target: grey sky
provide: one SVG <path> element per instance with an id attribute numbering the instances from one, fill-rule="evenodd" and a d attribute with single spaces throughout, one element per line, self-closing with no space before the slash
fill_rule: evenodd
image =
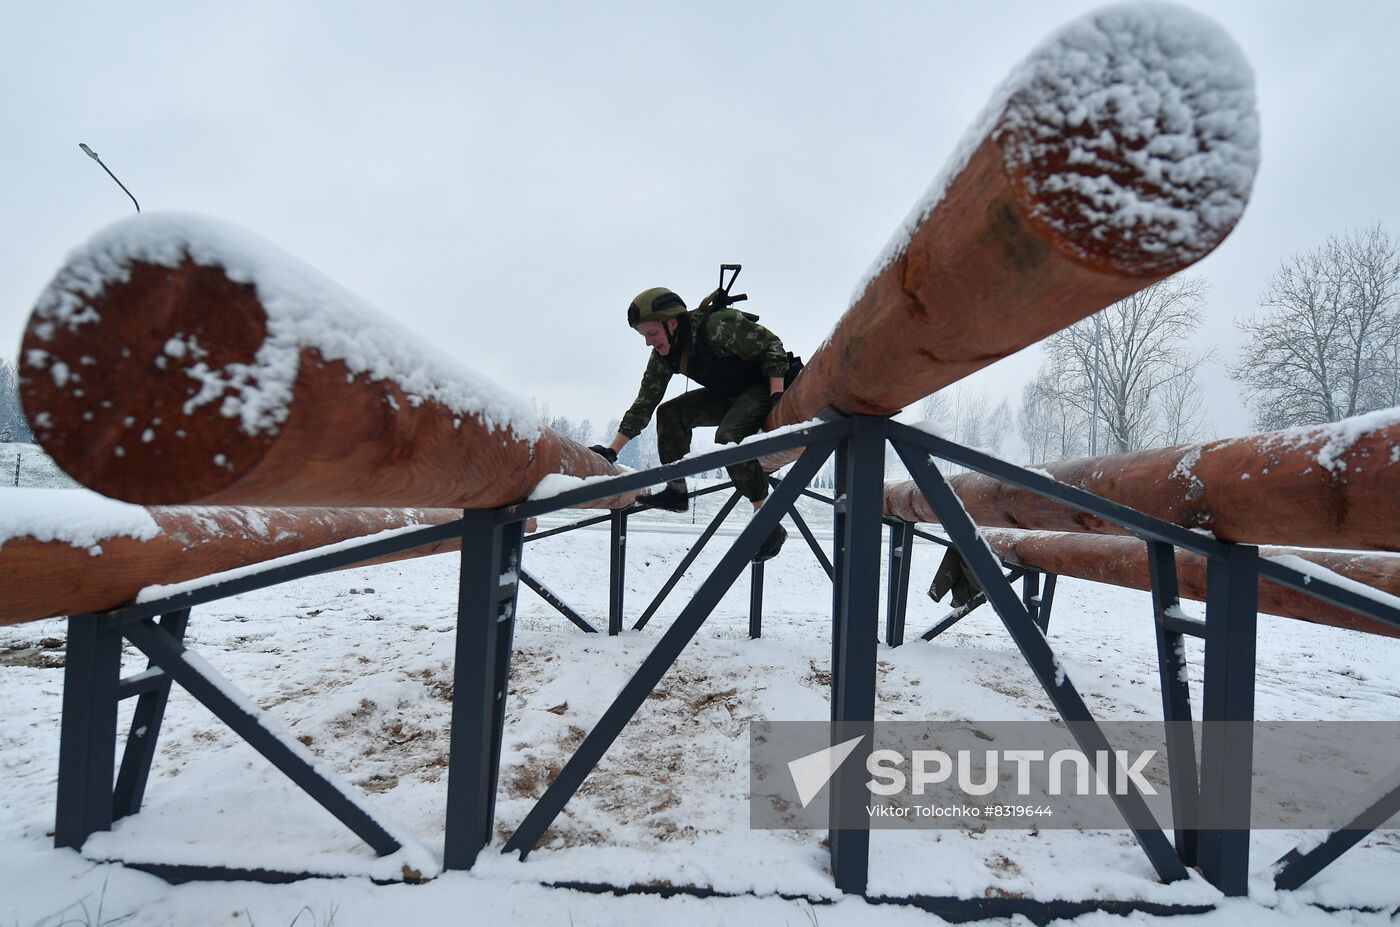
<path id="1" fill-rule="evenodd" d="M 750 304 L 793 350 L 808 356 L 846 306 L 852 287 L 942 165 L 999 80 L 1048 31 L 1099 3 L 946 3 L 475 4 L 52 2 L 11 5 L 0 41 L 0 120 L 9 135 L 1 148 L 0 347 L 13 360 L 29 308 L 66 253 L 98 228 L 131 212 L 130 200 L 76 146 L 89 143 L 149 210 L 174 209 L 218 216 L 249 228 L 327 273 L 402 324 L 514 391 L 548 401 L 555 412 L 606 423 L 632 400 L 647 350 L 624 322 L 626 303 L 644 287 L 668 284 L 693 302 L 714 286 L 720 261 L 742 261 Z M 1252 312 L 1268 276 L 1285 256 L 1317 246 L 1328 234 L 1377 222 L 1400 235 L 1400 189 L 1394 167 L 1400 96 L 1400 3 L 1194 3 L 1229 30 L 1256 69 L 1264 156 L 1251 204 L 1233 236 L 1196 268 L 1212 285 L 1202 346 L 1232 361 L 1239 343 L 1231 319 Z M 1206 373 L 1210 419 L 1222 435 L 1252 430 L 1220 362 Z M 966 381 L 1013 401 L 1040 361 L 1033 348 Z"/>

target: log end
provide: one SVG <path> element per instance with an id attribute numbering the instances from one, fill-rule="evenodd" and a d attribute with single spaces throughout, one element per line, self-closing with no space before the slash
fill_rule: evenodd
<path id="1" fill-rule="evenodd" d="M 51 284 L 30 319 L 21 347 L 19 382 L 22 404 L 37 441 L 64 471 L 81 484 L 110 497 L 143 504 L 195 501 L 209 497 L 257 461 L 273 437 L 265 433 L 248 433 L 230 400 L 239 385 L 221 381 L 216 373 L 251 364 L 266 336 L 266 317 L 252 286 L 231 280 L 221 267 L 199 265 L 187 258 L 167 264 L 145 260 L 101 261 L 88 256 L 72 261 Z"/>
<path id="2" fill-rule="evenodd" d="M 1251 69 L 1237 45 L 1215 22 L 1200 14 L 1167 4 L 1118 5 L 1093 12 L 1063 28 L 1034 51 L 1005 84 L 1005 108 L 991 135 L 1000 141 L 1006 169 L 1027 216 L 1058 250 L 1095 269 L 1139 277 L 1160 277 L 1181 270 L 1212 251 L 1232 230 L 1247 203 L 1259 160 L 1259 128 Z"/>

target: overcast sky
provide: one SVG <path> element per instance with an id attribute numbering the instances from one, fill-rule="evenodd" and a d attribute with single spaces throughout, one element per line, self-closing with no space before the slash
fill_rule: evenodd
<path id="1" fill-rule="evenodd" d="M 0 253 L 0 347 L 13 360 L 29 309 L 68 251 L 104 225 L 131 213 L 131 201 L 77 146 L 86 141 L 150 211 L 172 209 L 219 216 L 252 230 L 319 268 L 403 324 L 510 389 L 602 426 L 630 404 L 647 355 L 625 323 L 625 306 L 640 289 L 666 284 L 694 303 L 716 283 L 719 262 L 741 262 L 750 305 L 793 351 L 809 356 L 847 305 L 852 287 L 940 168 L 1001 77 L 1050 30 L 1098 4 L 1082 2 L 650 3 L 563 3 L 138 2 L 10 4 L 0 36 L 0 101 L 3 243 Z M 1239 43 L 1256 71 L 1264 156 L 1250 205 L 1232 237 L 1195 268 L 1211 285 L 1201 346 L 1221 359 L 1205 375 L 1212 426 L 1222 436 L 1253 430 L 1223 367 L 1239 349 L 1233 319 L 1253 312 L 1268 277 L 1286 256 L 1316 247 L 1327 235 L 1378 222 L 1400 235 L 1396 140 L 1400 118 L 1400 2 L 1188 3 L 1213 15 Z M 965 381 L 1015 401 L 1041 359 L 1034 347 Z"/>

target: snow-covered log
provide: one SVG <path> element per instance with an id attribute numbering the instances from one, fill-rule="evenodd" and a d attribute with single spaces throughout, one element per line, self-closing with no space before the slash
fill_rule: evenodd
<path id="1" fill-rule="evenodd" d="M 413 336 L 321 274 L 247 232 L 205 218 L 169 214 L 138 216 L 107 228 L 73 254 L 38 302 L 25 333 L 20 361 L 20 387 L 27 418 L 44 450 L 76 481 L 107 496 L 141 504 L 495 507 L 521 501 L 546 475 L 598 476 L 622 472 L 587 448 L 544 427 L 530 404 Z M 633 500 L 633 495 L 594 502 L 595 507 L 619 507 Z"/>
<path id="2" fill-rule="evenodd" d="M 1110 7 L 1084 16 L 1046 39 L 1003 83 L 939 176 L 855 290 L 852 304 L 768 421 L 770 427 L 804 421 L 828 406 L 844 413 L 890 414 L 1187 266 L 1211 252 L 1230 233 L 1246 206 L 1258 161 L 1258 127 L 1251 70 L 1237 46 L 1215 23 L 1193 12 L 1164 4 Z"/>
<path id="3" fill-rule="evenodd" d="M 989 529 L 982 533 L 994 552 L 1005 561 L 1051 573 L 1143 590 L 1151 590 L 1146 544 L 1134 538 L 1008 529 Z M 1321 551 L 1279 547 L 1262 547 L 1261 558 L 1295 557 L 1363 585 L 1393 602 L 1400 593 L 1400 556 L 1340 551 Z M 1258 589 L 1260 612 L 1331 626 L 1400 638 L 1399 630 L 1262 579 Z M 1206 596 L 1206 559 L 1196 554 L 1178 550 L 1176 556 L 1179 592 L 1183 598 L 1204 601 Z"/>
<path id="4" fill-rule="evenodd" d="M 398 331 L 378 314 L 308 268 L 243 232 L 192 217 L 152 215 L 119 222 L 75 253 L 40 300 L 26 332 L 20 370 L 25 409 L 40 444 L 74 479 L 109 496 L 147 504 L 194 503 L 492 507 L 520 500 L 549 472 L 585 476 L 613 472 L 600 458 L 539 424 L 530 406 Z M 1214 23 L 1194 13 L 1166 5 L 1112 8 L 1086 16 L 1050 37 L 1011 75 L 859 287 L 851 307 L 768 422 L 771 427 L 808 420 L 827 405 L 847 413 L 889 413 L 1203 257 L 1230 232 L 1245 207 L 1258 158 L 1252 74 L 1237 47 Z"/>
<path id="5" fill-rule="evenodd" d="M 1056 480 L 1181 526 L 1208 531 L 1220 540 L 1256 544 L 1293 544 L 1311 547 L 1400 551 L 1400 518 L 1396 518 L 1400 488 L 1400 409 L 1392 409 L 1331 424 L 1191 445 L 1045 464 L 1042 470 Z M 1116 525 L 974 472 L 953 476 L 949 481 L 975 521 L 983 526 L 1114 534 L 1125 533 Z M 909 481 L 885 485 L 885 513 L 909 521 L 932 522 L 938 519 L 916 485 Z"/>
<path id="6" fill-rule="evenodd" d="M 462 515 L 455 509 L 373 509 L 186 507 L 144 507 L 112 501 L 82 490 L 14 489 L 5 491 L 6 508 L 0 520 L 0 625 L 80 612 L 107 609 L 132 602 L 143 588 L 171 585 L 350 540 L 410 526 L 444 523 Z M 402 554 L 398 559 L 459 549 L 459 543 L 450 541 Z"/>

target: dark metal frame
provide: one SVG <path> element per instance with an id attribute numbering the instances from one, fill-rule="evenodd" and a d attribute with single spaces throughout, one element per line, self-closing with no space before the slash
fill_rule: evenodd
<path id="1" fill-rule="evenodd" d="M 1253 753 L 1252 738 L 1239 734 L 1253 721 L 1258 581 L 1263 578 L 1399 629 L 1400 609 L 1342 586 L 1260 557 L 1257 547 L 1223 542 L 1162 521 L 982 453 L 891 422 L 891 438 L 912 472 L 921 464 L 912 447 L 1113 522 L 1147 543 L 1151 573 L 1174 818 L 1178 825 L 1175 853 L 1184 864 L 1198 864 L 1205 876 L 1229 896 L 1246 894 L 1249 862 L 1249 809 Z M 1361 840 L 1400 807 L 1399 786 L 1359 811 L 1352 823 L 1307 852 L 1292 850 L 1274 864 L 1276 888 L 1296 888 Z M 1207 558 L 1206 620 L 1189 619 L 1179 609 L 1173 548 L 1182 548 Z M 1205 648 L 1200 777 L 1197 781 L 1184 662 L 1183 635 L 1204 638 Z M 1207 808 L 1230 828 L 1206 831 L 1189 827 L 1197 808 Z M 1042 596 L 1042 620 L 1048 620 L 1048 604 Z M 985 584 L 986 562 L 977 577 Z M 958 547 L 968 556 L 965 537 Z"/>
<path id="2" fill-rule="evenodd" d="M 518 587 L 523 581 L 567 616 L 573 611 L 521 568 L 525 519 L 744 460 L 805 447 L 795 464 L 710 573 L 561 772 L 505 843 L 504 851 L 527 855 L 708 617 L 781 517 L 791 516 L 833 580 L 832 736 L 847 739 L 873 725 L 878 622 L 883 461 L 889 442 L 940 517 L 949 541 L 893 522 L 885 639 L 891 645 L 902 641 L 912 540 L 920 536 L 958 549 L 1034 674 L 1087 755 L 1096 758 L 1109 744 L 1045 639 L 1055 579 L 1018 567 L 1007 576 L 933 462 L 935 456 L 1113 522 L 1148 543 L 1176 834 L 1173 846 L 1136 792 L 1114 798 L 1161 879 L 1180 879 L 1192 863 L 1228 895 L 1246 891 L 1251 739 L 1223 734 L 1230 722 L 1253 721 L 1257 582 L 1263 577 L 1400 629 L 1400 610 L 1258 556 L 1257 548 L 1217 541 L 885 418 L 858 416 L 817 424 L 499 510 L 471 511 L 450 524 L 418 528 L 163 599 L 70 619 L 55 843 L 74 848 L 121 816 L 139 809 L 169 686 L 176 681 L 381 854 L 399 848 L 396 840 L 338 785 L 315 772 L 307 755 L 237 698 L 225 681 L 186 651 L 182 639 L 191 606 L 458 537 L 463 545 L 444 860 L 447 868 L 469 868 L 491 840 Z M 1277 863 L 1277 885 L 1292 888 L 1335 859 L 1400 804 L 1398 789 L 1359 813 L 1354 823 L 1305 854 L 1295 850 Z M 833 553 L 830 563 L 792 504 L 831 453 L 838 454 Z M 867 883 L 869 830 L 843 829 L 830 833 L 833 879 L 843 891 L 863 893 Z M 1187 619 L 1179 610 L 1173 554 L 1178 547 L 1208 558 L 1206 620 Z M 538 534 L 536 539 L 588 524 L 611 522 L 609 631 L 621 631 L 626 519 L 632 508 Z M 1205 683 L 1199 777 L 1193 748 L 1183 642 L 1187 635 L 1205 639 Z M 114 791 L 116 700 L 139 695 L 138 714 Z M 830 785 L 834 809 L 864 801 L 856 764 L 846 764 Z M 146 672 L 120 680 L 121 638 L 130 639 L 152 661 Z M 750 632 L 761 634 L 762 565 L 751 570 Z M 1200 808 L 1236 826 L 1206 831 L 1190 826 Z M 637 624 L 643 627 L 679 579 L 680 569 Z M 571 620 L 584 630 L 595 630 L 574 613 Z"/>

